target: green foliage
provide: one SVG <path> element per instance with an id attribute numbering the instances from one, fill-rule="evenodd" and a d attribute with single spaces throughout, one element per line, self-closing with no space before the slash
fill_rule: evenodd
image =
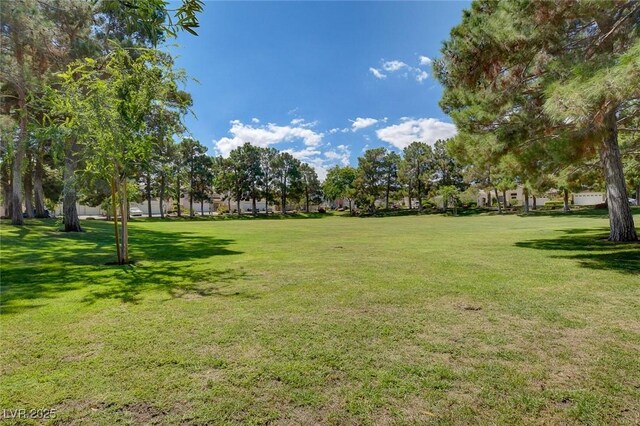
<path id="1" fill-rule="evenodd" d="M 354 193 L 355 191 L 354 182 L 356 178 L 357 172 L 353 167 L 347 166 L 342 167 L 337 165 L 332 167 L 327 171 L 327 175 L 323 183 L 323 190 L 325 197 L 329 200 L 334 201 L 341 198 L 353 198 Z"/>
<path id="2" fill-rule="evenodd" d="M 365 207 L 370 210 L 374 209 L 376 200 L 383 194 L 385 186 L 385 164 L 388 151 L 384 148 L 376 148 L 370 149 L 364 152 L 363 156 L 358 158 L 357 176 L 354 182 L 354 186 L 356 193 L 356 198 L 359 206 Z"/>
<path id="3" fill-rule="evenodd" d="M 625 200 L 624 178 L 618 151 L 618 124 L 637 114 L 637 99 L 640 94 L 640 8 L 636 2 L 576 2 L 572 3 L 516 1 L 495 2 L 482 0 L 473 2 L 471 10 L 464 12 L 462 23 L 452 29 L 450 38 L 443 45 L 441 58 L 434 63 L 435 75 L 445 87 L 440 105 L 453 119 L 459 131 L 454 149 L 474 164 L 490 179 L 490 168 L 498 168 L 521 184 L 535 186 L 549 176 L 557 177 L 561 170 L 590 160 L 599 152 L 610 202 L 615 203 L 610 218 L 612 240 L 635 239 L 633 220 Z M 500 164 L 505 156 L 509 156 L 508 165 Z"/>

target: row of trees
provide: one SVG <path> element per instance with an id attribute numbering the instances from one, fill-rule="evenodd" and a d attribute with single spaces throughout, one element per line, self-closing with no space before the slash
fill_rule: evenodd
<path id="1" fill-rule="evenodd" d="M 88 191 L 94 195 L 107 192 L 110 196 L 119 263 L 128 263 L 127 205 L 132 178 L 139 176 L 148 165 L 156 148 L 170 145 L 175 135 L 184 131 L 181 121 L 191 104 L 190 96 L 178 88 L 185 74 L 174 69 L 172 58 L 156 48 L 166 37 L 182 29 L 192 32 L 198 27 L 197 14 L 202 8 L 202 0 L 184 0 L 171 12 L 163 0 L 142 0 L 132 3 L 116 0 L 90 2 L 71 0 L 15 0 L 0 7 L 2 47 L 0 61 L 4 72 L 0 75 L 2 102 L 0 175 L 2 179 L 4 211 L 8 212 L 14 225 L 23 225 L 23 215 L 45 217 L 45 197 L 57 200 L 62 191 L 65 231 L 82 231 L 76 209 L 79 187 L 102 188 L 102 191 Z"/>
<path id="2" fill-rule="evenodd" d="M 463 178 L 463 168 L 448 154 L 446 141 L 438 140 L 433 147 L 423 142 L 413 142 L 403 150 L 401 155 L 383 148 L 369 149 L 358 160 L 358 168 L 335 166 L 329 170 L 323 186 L 325 197 L 330 200 L 345 199 L 349 202 L 349 206 L 351 210 L 353 201 L 361 208 L 371 211 L 376 208 L 376 201 L 382 201 L 387 210 L 390 206 L 390 201 L 406 197 L 410 200 L 417 200 L 417 209 L 422 209 L 425 198 L 438 195 L 443 197 L 443 207 L 446 209 L 450 200 L 467 187 Z M 409 208 L 414 208 L 410 201 Z"/>
<path id="3" fill-rule="evenodd" d="M 261 199 L 265 202 L 265 212 L 269 211 L 269 203 L 276 201 L 282 211 L 286 210 L 288 201 L 304 201 L 305 210 L 309 211 L 310 203 L 318 203 L 321 199 L 321 186 L 316 172 L 310 165 L 302 162 L 287 152 L 280 152 L 273 148 L 262 148 L 246 143 L 230 152 L 229 158 L 217 157 L 214 161 L 214 186 L 216 191 L 221 194 L 225 194 L 228 200 L 234 199 L 237 204 L 236 210 L 240 215 L 240 200 L 252 201 L 252 210 L 255 216 L 258 210 L 257 201 Z"/>
<path id="4" fill-rule="evenodd" d="M 435 75 L 445 88 L 440 105 L 453 119 L 459 132 L 450 146 L 458 158 L 472 165 L 473 183 L 498 191 L 501 182 L 516 182 L 528 189 L 554 186 L 566 192 L 592 178 L 594 169 L 598 168 L 605 183 L 610 221 L 610 241 L 636 241 L 637 235 L 628 201 L 627 187 L 632 187 L 640 197 L 640 101 L 640 2 L 541 2 L 519 1 L 499 2 L 480 0 L 474 2 L 470 10 L 464 12 L 462 23 L 453 29 L 442 49 L 442 57 L 434 62 Z"/>

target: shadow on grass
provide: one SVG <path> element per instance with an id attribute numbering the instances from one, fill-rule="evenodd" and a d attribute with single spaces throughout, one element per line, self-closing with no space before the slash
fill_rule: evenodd
<path id="1" fill-rule="evenodd" d="M 192 222 L 196 221 L 205 222 L 209 221 L 213 222 L 217 221 L 240 220 L 276 220 L 299 219 L 320 219 L 332 216 L 332 213 L 317 213 L 313 212 L 307 213 L 302 212 L 300 213 L 290 213 L 284 214 L 274 213 L 267 215 L 259 213 L 256 217 L 249 213 L 243 213 L 242 215 L 232 214 L 221 216 L 193 216 L 195 217 L 183 216 L 179 217 L 175 216 L 170 216 L 163 218 L 156 217 L 152 218 L 145 217 L 135 218 L 130 222 L 144 221 L 142 222 L 177 222 L 181 221 Z"/>
<path id="2" fill-rule="evenodd" d="M 565 234 L 558 237 L 549 239 L 538 239 L 514 243 L 517 247 L 558 252 L 572 252 L 552 257 L 557 258 L 576 260 L 581 267 L 600 270 L 611 270 L 628 274 L 640 275 L 640 243 L 636 242 L 628 243 L 618 243 L 607 241 L 608 233 L 608 228 L 598 228 L 596 229 L 570 229 L 559 231 Z"/>
<path id="3" fill-rule="evenodd" d="M 235 241 L 227 239 L 220 239 L 189 232 L 163 232 L 131 228 L 130 233 L 130 255 L 137 264 L 118 266 L 106 264 L 115 260 L 116 256 L 111 224 L 104 222 L 82 223 L 87 232 L 79 233 L 57 232 L 53 221 L 42 220 L 29 222 L 25 227 L 4 229 L 2 237 L 2 267 L 0 293 L 0 314 L 10 314 L 44 306 L 46 300 L 60 297 L 66 292 L 87 288 L 89 293 L 82 301 L 92 303 L 100 299 L 117 299 L 125 302 L 134 303 L 140 300 L 142 293 L 150 291 L 161 291 L 173 298 L 184 297 L 225 296 L 230 295 L 244 297 L 250 296 L 225 289 L 233 283 L 246 277 L 245 271 L 229 269 L 217 270 L 193 261 L 221 256 L 237 255 L 243 253 L 227 248 Z"/>
<path id="4" fill-rule="evenodd" d="M 102 299 L 113 299 L 128 303 L 138 304 L 142 299 L 142 294 L 150 292 L 162 292 L 172 298 L 179 298 L 189 300 L 205 297 L 235 297 L 255 300 L 256 296 L 244 291 L 234 291 L 233 284 L 247 277 L 247 273 L 243 270 L 226 269 L 222 270 L 192 270 L 194 265 L 190 264 L 179 269 L 170 265 L 163 267 L 154 266 L 150 267 L 132 265 L 118 271 L 117 280 L 89 287 L 89 293 L 81 300 L 86 303 L 92 304 Z"/>

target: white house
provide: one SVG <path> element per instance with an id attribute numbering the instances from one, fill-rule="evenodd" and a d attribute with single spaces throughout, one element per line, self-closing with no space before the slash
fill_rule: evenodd
<path id="1" fill-rule="evenodd" d="M 516 205 L 521 206 L 525 204 L 524 186 L 518 186 L 517 188 L 504 191 L 504 195 L 502 191 L 498 191 L 498 199 L 503 206 L 505 202 L 504 196 L 506 197 L 506 205 Z M 496 205 L 496 198 L 495 191 L 490 191 L 480 190 L 478 194 L 477 203 L 478 207 L 482 207 L 488 205 L 490 199 L 491 205 Z M 535 197 L 535 202 L 537 206 L 542 206 L 551 199 L 546 195 Z M 530 191 L 529 198 L 529 205 L 533 207 L 534 197 Z"/>
<path id="2" fill-rule="evenodd" d="M 600 204 L 605 202 L 606 196 L 604 192 L 580 192 L 578 193 L 573 193 L 572 196 L 574 205 L 595 205 Z"/>

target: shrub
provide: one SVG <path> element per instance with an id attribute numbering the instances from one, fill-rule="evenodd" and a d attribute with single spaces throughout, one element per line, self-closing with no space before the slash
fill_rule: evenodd
<path id="1" fill-rule="evenodd" d="M 551 209 L 564 206 L 564 202 L 562 201 L 547 201 L 544 205 L 544 207 L 551 208 Z"/>
<path id="2" fill-rule="evenodd" d="M 326 212 L 325 208 L 321 207 L 318 208 L 318 213 L 326 213 Z"/>

